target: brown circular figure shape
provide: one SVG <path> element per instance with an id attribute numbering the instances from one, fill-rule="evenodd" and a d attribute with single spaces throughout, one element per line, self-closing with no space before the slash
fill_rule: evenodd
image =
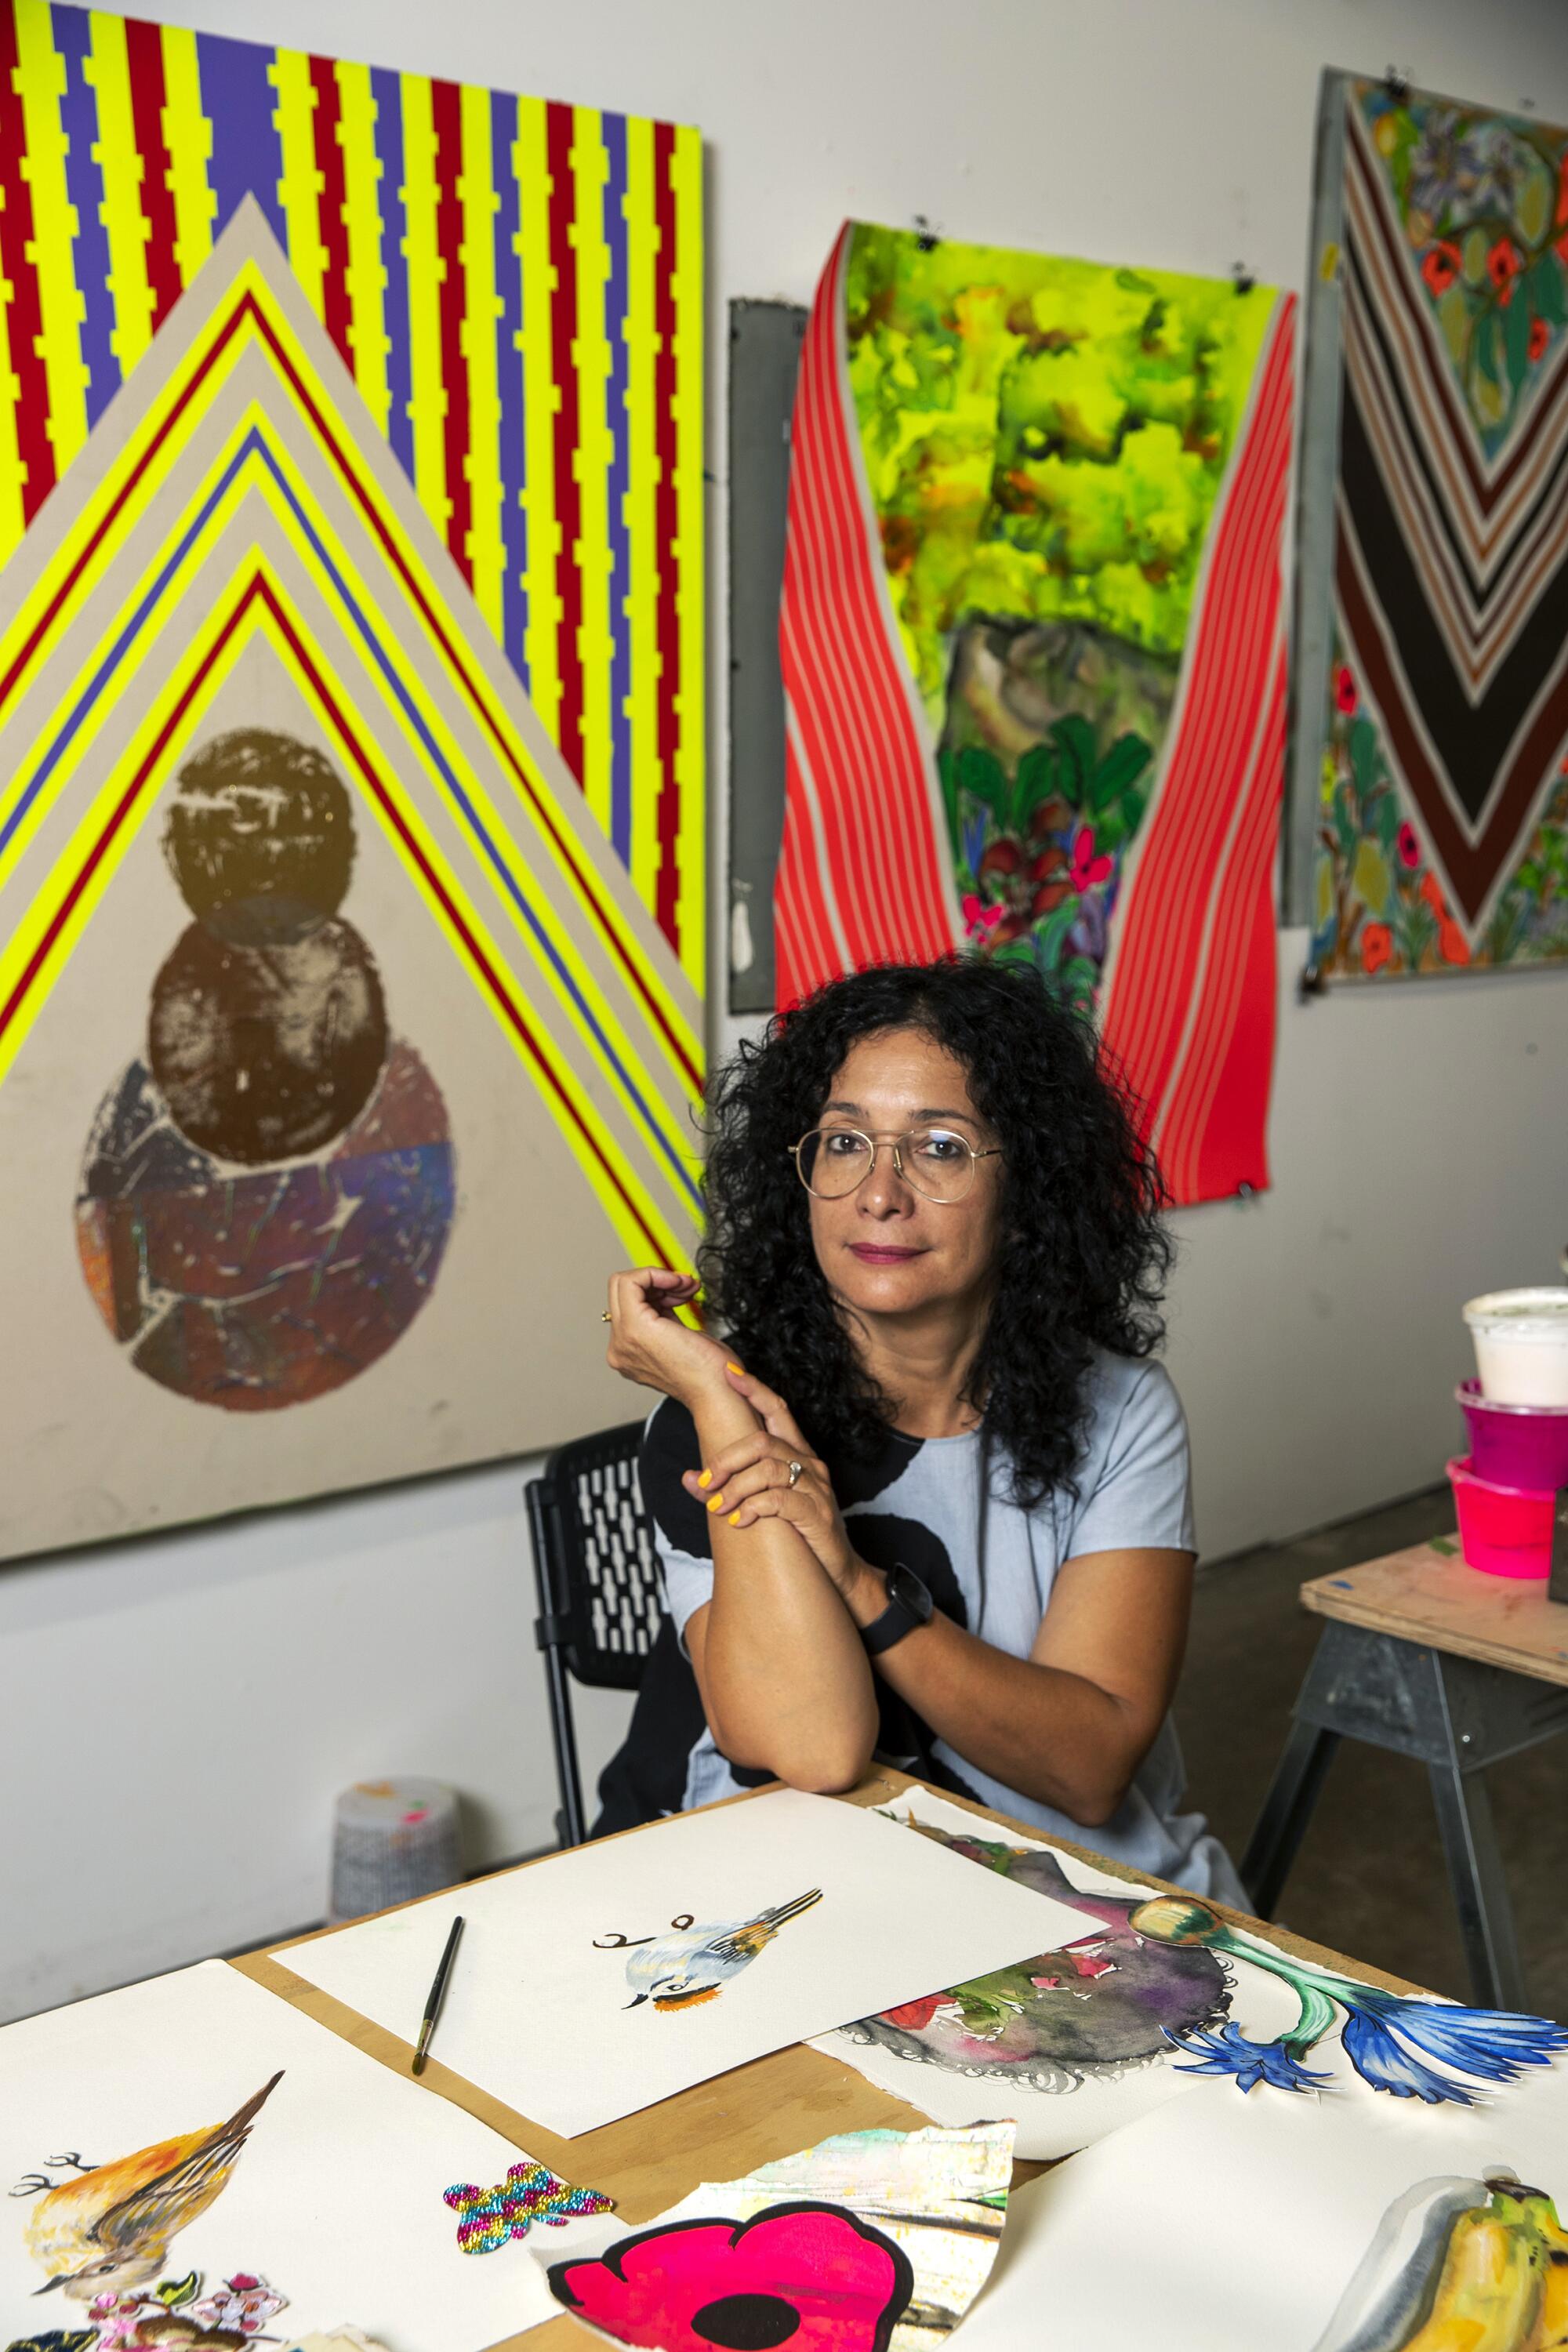
<path id="1" fill-rule="evenodd" d="M 318 1150 L 347 1128 L 370 1098 L 387 1052 L 387 1020 L 379 973 L 363 940 L 348 922 L 331 919 L 296 942 L 250 948 L 223 940 L 198 921 L 185 930 L 154 982 L 149 1034 L 151 1068 L 181 1132 L 201 1150 L 248 1167 Z"/>
<path id="2" fill-rule="evenodd" d="M 345 785 L 322 752 L 289 736 L 256 728 L 230 730 L 205 745 L 180 771 L 164 832 L 164 854 L 190 911 L 226 938 L 250 946 L 297 941 L 337 912 L 348 887 L 354 849 L 351 803 Z"/>

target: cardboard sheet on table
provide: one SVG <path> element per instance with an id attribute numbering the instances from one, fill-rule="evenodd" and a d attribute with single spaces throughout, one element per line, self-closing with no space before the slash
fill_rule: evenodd
<path id="1" fill-rule="evenodd" d="M 176 2231 L 141 2293 L 198 2270 L 206 2294 L 240 2272 L 259 2274 L 287 2302 L 265 2330 L 285 2345 L 350 2322 L 392 2352 L 476 2352 L 555 2313 L 539 2270 L 517 2247 L 479 2258 L 461 2253 L 443 2191 L 455 2181 L 498 2182 L 521 2152 L 483 2124 L 413 2080 L 403 2078 L 224 1963 L 216 1961 L 35 2017 L 0 2032 L 0 2185 L 6 2189 L 43 2168 L 57 2183 L 76 2176 L 52 2159 L 69 2150 L 99 2168 L 167 2139 L 222 2124 L 281 2068 L 281 2078 L 256 2116 L 226 2182 L 206 2209 Z M 0 2343 L 90 2326 L 87 2302 L 59 2288 L 34 2301 L 47 2276 L 24 2235 L 41 2193 L 0 2201 Z M 548 2234 L 569 2251 L 577 2223 Z"/>
<path id="2" fill-rule="evenodd" d="M 460 1908 L 467 1923 L 435 2044 L 444 2064 L 563 2137 L 586 2132 L 833 2025 L 1022 1958 L 1080 1930 L 1081 1921 L 1065 1906 L 999 1879 L 881 1817 L 835 1801 L 784 1790 L 669 1820 L 635 1835 L 585 1847 L 403 1912 L 358 1924 L 287 1952 L 286 1966 L 396 2034 L 412 2037 L 451 1916 Z M 711 1996 L 669 2011 L 636 1997 L 651 1946 L 740 1927 L 817 1889 L 821 1900 L 783 1923 L 749 1960 L 719 1966 Z"/>
<path id="3" fill-rule="evenodd" d="M 1193 2095 L 1137 2121 L 1014 2194 L 1000 2253 L 990 2281 L 963 2324 L 966 2352 L 1399 2352 L 1422 2323 L 1368 2331 L 1368 2315 L 1402 2292 L 1419 2305 L 1421 2279 L 1432 2276 L 1415 2257 L 1418 2214 L 1376 2244 L 1389 2210 L 1431 2182 L 1468 2180 L 1479 2191 L 1488 2174 L 1506 2168 L 1568 2209 L 1568 2090 L 1555 2071 L 1506 2090 L 1491 2108 L 1425 2107 L 1415 2102 L 1343 2103 L 1300 2095 L 1237 2098 L 1228 2085 L 1205 2082 Z M 1550 2338 L 1504 2329 L 1500 2299 L 1493 2332 L 1472 2339 L 1514 2351 Z"/>

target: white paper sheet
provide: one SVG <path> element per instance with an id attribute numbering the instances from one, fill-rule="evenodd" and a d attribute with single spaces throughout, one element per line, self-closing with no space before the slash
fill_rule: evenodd
<path id="1" fill-rule="evenodd" d="M 963 2325 L 967 2352 L 1330 2352 L 1324 2336 L 1391 2207 L 1419 2183 L 1507 2169 L 1568 2206 L 1568 2103 L 1563 2078 L 1553 2073 L 1510 2089 L 1495 2108 L 1426 2108 L 1410 2101 L 1352 2104 L 1304 2095 L 1238 2098 L 1229 2085 L 1209 2082 L 1016 2192 L 994 2274 Z M 1541 2339 L 1501 2333 L 1473 2340 L 1510 2347 Z"/>
<path id="2" fill-rule="evenodd" d="M 405 2037 L 414 2032 L 451 1915 L 459 1907 L 468 1920 L 434 2045 L 445 2064 L 551 2130 L 569 2137 L 629 2114 L 766 2053 L 1058 1943 L 1083 1925 L 1068 1907 L 1014 1885 L 860 1808 L 786 1790 L 670 1820 L 636 1835 L 585 1847 L 395 1915 L 356 1925 L 288 1952 L 285 1964 L 360 2012 Z M 782 1923 L 752 1958 L 704 1956 L 713 1939 L 818 1890 L 821 1899 Z M 658 1988 L 723 1981 L 691 2006 L 660 2009 Z M 612 1934 L 629 1939 L 624 1948 L 602 1948 Z"/>
<path id="3" fill-rule="evenodd" d="M 162 2141 L 221 2124 L 282 2068 L 215 2201 L 174 2234 L 143 2292 L 197 2269 L 208 2292 L 238 2272 L 259 2273 L 288 2303 L 266 2327 L 282 2345 L 351 2323 L 393 2352 L 475 2352 L 555 2314 L 541 2273 L 521 2243 L 479 2257 L 461 2253 L 443 2192 L 455 2182 L 498 2183 L 523 2152 L 439 2095 L 384 2066 L 222 1962 L 216 1961 L 26 2020 L 0 2032 L 0 2191 L 43 2168 L 56 2183 L 73 2179 L 72 2168 L 47 2162 L 70 2150 L 100 2168 Z M 0 2200 L 0 2343 L 88 2325 L 88 2303 L 58 2288 L 35 2300 L 47 2276 L 24 2235 L 42 2200 L 39 2192 Z M 547 2232 L 553 2245 L 570 2251 L 581 2222 Z"/>

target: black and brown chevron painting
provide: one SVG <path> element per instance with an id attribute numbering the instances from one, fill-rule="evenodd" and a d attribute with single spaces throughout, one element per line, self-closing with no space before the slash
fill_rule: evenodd
<path id="1" fill-rule="evenodd" d="M 1429 974 L 1568 959 L 1568 131 L 1388 84 L 1327 76 L 1320 147 L 1316 292 L 1302 476 L 1292 911 L 1312 924 L 1314 964 L 1330 978 Z"/>

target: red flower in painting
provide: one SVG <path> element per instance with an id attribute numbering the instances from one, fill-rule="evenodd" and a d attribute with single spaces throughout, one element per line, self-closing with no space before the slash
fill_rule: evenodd
<path id="1" fill-rule="evenodd" d="M 1429 873 L 1425 876 L 1419 888 L 1419 896 L 1437 919 L 1439 952 L 1445 961 L 1457 966 L 1468 965 L 1471 960 L 1471 950 L 1463 931 L 1452 917 L 1436 875 Z"/>
<path id="2" fill-rule="evenodd" d="M 1505 236 L 1499 239 L 1487 257 L 1486 268 L 1500 305 L 1505 308 L 1512 299 L 1514 282 L 1522 266 L 1521 256 L 1510 239 Z"/>
<path id="3" fill-rule="evenodd" d="M 899 2006 L 881 2014 L 885 2021 L 910 2032 L 919 2032 L 928 2026 L 936 2011 L 951 2000 L 952 1995 L 946 1992 L 938 1992 Z"/>
<path id="4" fill-rule="evenodd" d="M 628 2346 L 678 2352 L 771 2352 L 788 2342 L 795 2352 L 882 2352 L 913 2291 L 910 2258 L 889 2237 L 838 2206 L 804 2202 L 770 2207 L 743 2224 L 720 2218 L 658 2225 L 616 2242 L 601 2260 L 567 2260 L 550 2266 L 549 2278 L 554 2297 L 588 2325 Z"/>
<path id="5" fill-rule="evenodd" d="M 1391 929 L 1386 924 L 1373 922 L 1364 925 L 1361 934 L 1362 961 L 1363 971 L 1369 975 L 1374 974 L 1391 961 L 1393 954 L 1393 939 Z"/>
<path id="6" fill-rule="evenodd" d="M 1336 672 L 1334 688 L 1336 708 L 1343 715 L 1354 715 L 1358 706 L 1358 693 L 1354 678 L 1349 667 L 1342 665 Z"/>
<path id="7" fill-rule="evenodd" d="M 1531 323 L 1527 349 L 1529 361 L 1532 363 L 1538 362 L 1545 354 L 1551 340 L 1549 326 L 1544 319 L 1536 317 Z"/>
<path id="8" fill-rule="evenodd" d="M 1114 860 L 1108 854 L 1096 855 L 1094 835 L 1091 828 L 1085 826 L 1078 829 L 1073 841 L 1073 859 L 1070 877 L 1072 887 L 1080 897 L 1089 888 L 1109 878 L 1114 868 Z"/>
<path id="9" fill-rule="evenodd" d="M 1461 268 L 1461 257 L 1458 248 L 1447 240 L 1437 242 L 1429 248 L 1421 264 L 1421 275 L 1434 298 L 1440 299 L 1455 282 Z"/>
<path id="10" fill-rule="evenodd" d="M 1412 824 L 1407 820 L 1400 824 L 1396 837 L 1398 856 L 1402 864 L 1406 869 L 1413 870 L 1420 865 L 1420 847 L 1418 838 Z"/>

